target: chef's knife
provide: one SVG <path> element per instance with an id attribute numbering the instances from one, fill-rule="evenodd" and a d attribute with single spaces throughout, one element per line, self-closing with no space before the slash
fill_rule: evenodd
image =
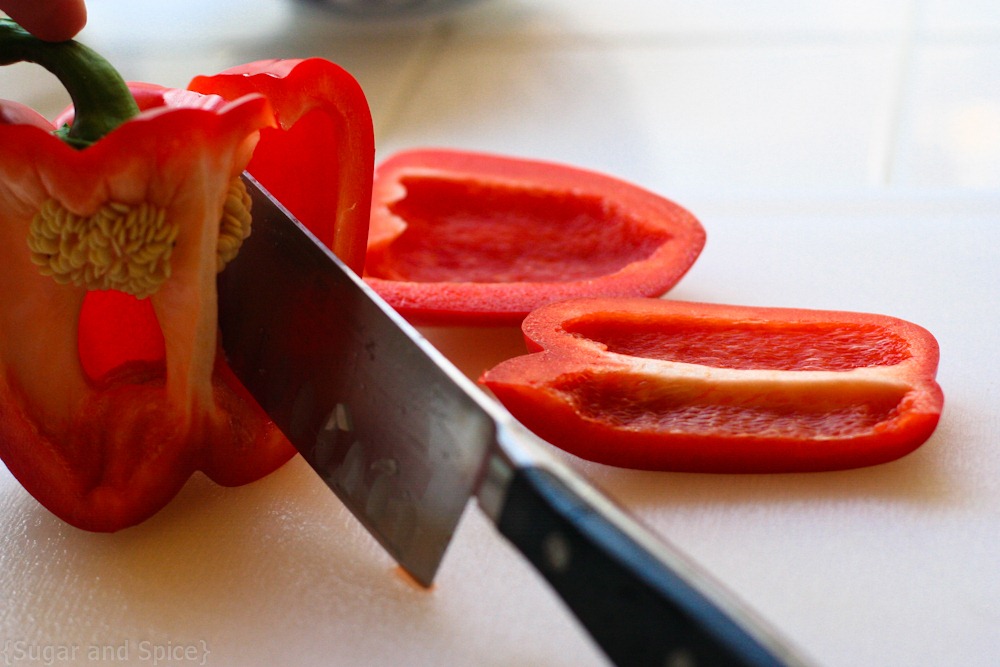
<path id="1" fill-rule="evenodd" d="M 459 371 L 302 226 L 249 175 L 243 175 L 252 197 L 253 231 L 235 260 L 219 276 L 219 318 L 223 348 L 236 375 L 317 473 L 415 580 L 429 586 L 469 499 L 474 496 L 501 533 L 536 567 L 612 661 L 620 665 L 695 666 L 803 664 L 792 652 L 726 592 L 545 451 L 546 447 Z"/>

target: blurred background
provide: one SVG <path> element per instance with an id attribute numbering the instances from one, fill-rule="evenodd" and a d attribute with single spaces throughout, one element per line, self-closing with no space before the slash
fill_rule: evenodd
<path id="1" fill-rule="evenodd" d="M 413 144 L 448 145 L 536 156 L 606 169 L 661 191 L 710 192 L 954 189 L 1000 188 L 1000 5 L 986 0 L 878 0 L 733 2 L 726 0 L 629 0 L 625 2 L 494 0 L 451 2 L 439 0 L 217 0 L 196 8 L 188 3 L 141 0 L 91 0 L 90 24 L 80 38 L 112 59 L 128 78 L 182 86 L 193 76 L 259 58 L 322 55 L 344 66 L 360 80 L 370 100 L 382 152 Z M 4 87 L 51 109 L 62 107 L 52 86 L 33 72 Z M 362 19 L 366 5 L 382 18 Z"/>

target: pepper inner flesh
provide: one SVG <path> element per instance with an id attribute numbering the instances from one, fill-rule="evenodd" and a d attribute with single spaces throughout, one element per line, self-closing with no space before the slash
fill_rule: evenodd
<path id="1" fill-rule="evenodd" d="M 637 357 L 694 364 L 717 368 L 792 371 L 845 371 L 857 368 L 892 366 L 907 360 L 911 356 L 907 341 L 885 329 L 874 325 L 831 323 L 737 323 L 718 321 L 660 321 L 653 319 L 626 321 L 618 314 L 606 320 L 596 316 L 564 324 L 565 331 L 605 345 L 610 352 Z"/>
<path id="2" fill-rule="evenodd" d="M 600 197 L 436 177 L 408 177 L 401 180 L 407 195 L 389 206 L 392 213 L 406 223 L 406 229 L 366 271 L 377 278 L 418 282 L 568 282 L 595 278 L 615 272 L 633 262 L 648 258 L 670 235 L 645 228 Z"/>
<path id="3" fill-rule="evenodd" d="M 826 439 L 870 433 L 874 428 L 897 417 L 906 390 L 887 390 L 866 395 L 861 393 L 823 394 L 805 391 L 798 395 L 748 391 L 741 396 L 714 395 L 710 392 L 692 396 L 690 388 L 666 382 L 659 384 L 640 376 L 602 375 L 584 377 L 572 375 L 565 376 L 555 389 L 564 394 L 582 417 L 612 424 L 617 428 L 659 432 L 723 435 L 731 437 L 807 438 Z"/>

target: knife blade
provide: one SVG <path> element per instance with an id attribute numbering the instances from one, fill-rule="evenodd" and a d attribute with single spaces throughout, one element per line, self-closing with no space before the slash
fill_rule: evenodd
<path id="1" fill-rule="evenodd" d="M 618 665 L 802 665 L 804 660 L 741 603 L 670 545 L 643 528 L 623 510 L 546 451 L 546 446 L 466 377 L 247 174 L 242 176 L 252 197 L 253 230 L 238 255 L 218 277 L 219 319 L 222 347 L 235 374 L 318 475 L 408 573 L 429 587 L 471 497 L 505 537 L 538 570 L 609 658 Z"/>

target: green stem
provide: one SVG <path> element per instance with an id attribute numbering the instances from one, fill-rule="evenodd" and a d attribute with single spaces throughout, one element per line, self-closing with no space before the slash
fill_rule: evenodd
<path id="1" fill-rule="evenodd" d="M 76 41 L 48 42 L 38 39 L 10 20 L 0 18 L 0 65 L 28 62 L 38 64 L 56 76 L 68 92 L 73 102 L 75 117 L 71 129 L 62 137 L 70 144 L 81 148 L 90 145 L 119 125 L 138 114 L 139 110 L 125 82 L 116 70 L 102 57 L 91 49 Z"/>

